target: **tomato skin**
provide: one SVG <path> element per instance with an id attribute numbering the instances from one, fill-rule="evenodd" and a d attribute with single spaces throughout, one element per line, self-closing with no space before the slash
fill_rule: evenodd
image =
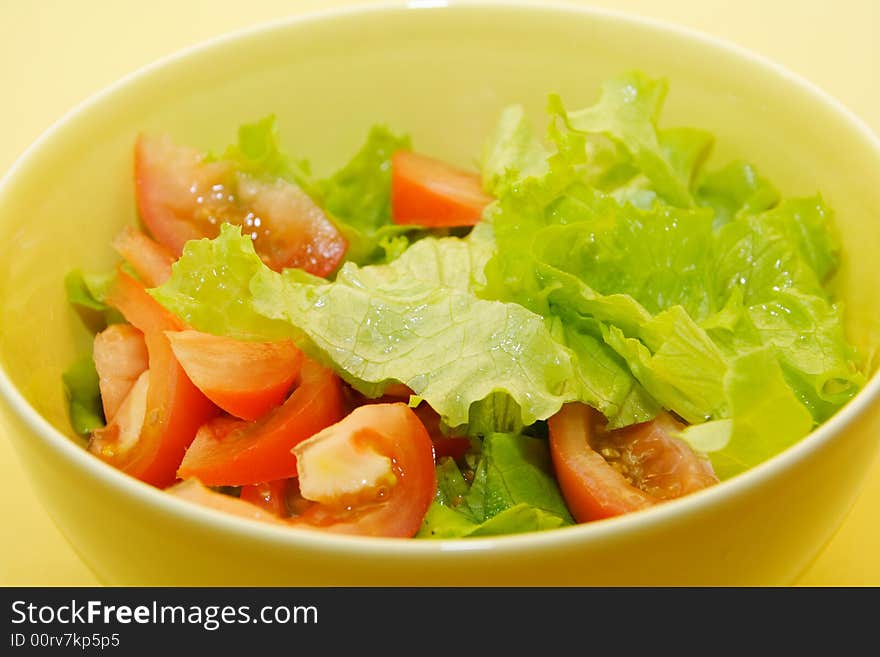
<path id="1" fill-rule="evenodd" d="M 396 482 L 381 498 L 357 506 L 315 503 L 297 517 L 291 519 L 292 524 L 336 533 L 388 537 L 412 537 L 417 533 L 436 492 L 436 480 L 433 445 L 427 431 L 412 409 L 401 403 L 386 404 L 370 404 L 358 408 L 332 428 L 337 431 L 348 432 L 350 441 L 366 441 L 378 452 L 390 458 Z M 306 449 L 305 442 L 298 449 Z"/>
<path id="2" fill-rule="evenodd" d="M 288 479 L 241 486 L 240 499 L 256 506 L 278 517 L 284 518 L 290 515 L 287 504 Z"/>
<path id="3" fill-rule="evenodd" d="M 549 420 L 551 456 L 563 496 L 577 522 L 588 522 L 636 511 L 705 487 L 718 481 L 706 460 L 698 456 L 682 441 L 672 435 L 683 427 L 665 413 L 654 420 L 620 430 L 610 431 L 599 430 L 599 413 L 584 404 L 569 403 Z M 610 454 L 616 468 L 604 458 L 599 451 Z M 639 485 L 633 485 L 622 472 Z"/>
<path id="4" fill-rule="evenodd" d="M 309 359 L 304 359 L 299 384 L 286 401 L 255 422 L 247 422 L 223 418 L 224 422 L 210 424 L 201 428 L 187 451 L 178 471 L 178 476 L 184 479 L 192 477 L 209 486 L 254 484 L 297 476 L 296 459 L 291 451 L 294 446 L 343 417 L 343 397 L 341 381 L 334 373 Z"/>
<path id="5" fill-rule="evenodd" d="M 481 220 L 483 210 L 493 199 L 483 191 L 480 176 L 451 166 L 438 160 L 407 151 L 396 151 L 392 157 L 392 216 L 394 223 L 432 227 L 474 226 Z"/>
<path id="6" fill-rule="evenodd" d="M 299 267 L 317 276 L 327 276 L 341 263 L 348 246 L 346 240 L 320 207 L 296 185 L 282 179 L 264 181 L 236 172 L 230 163 L 222 161 L 208 162 L 197 150 L 175 144 L 169 137 L 140 135 L 135 146 L 135 184 L 139 212 L 151 234 L 175 256 L 180 256 L 187 240 L 216 237 L 221 223 L 238 224 L 253 240 L 256 251 L 267 266 L 277 271 L 290 267 Z"/>
<path id="7" fill-rule="evenodd" d="M 109 423 L 114 418 L 120 406 L 137 379 L 148 367 L 148 354 L 143 333 L 132 325 L 126 324 L 112 324 L 96 335 L 93 344 L 93 357 L 99 377 L 99 386 L 105 418 Z"/>
<path id="8" fill-rule="evenodd" d="M 303 353 L 289 340 L 270 342 L 246 342 L 223 336 L 216 336 L 192 330 L 166 333 L 176 357 L 192 381 L 203 393 L 223 410 L 241 419 L 256 420 L 283 401 L 299 374 L 303 361 Z"/>
<path id="9" fill-rule="evenodd" d="M 167 281 L 171 277 L 172 265 L 177 259 L 169 249 L 151 239 L 133 227 L 127 226 L 112 240 L 112 246 L 134 269 L 147 287 L 156 287 Z"/>
<path id="10" fill-rule="evenodd" d="M 174 482 L 177 469 L 187 448 L 199 427 L 216 414 L 217 408 L 193 385 L 176 359 L 164 331 L 182 328 L 182 321 L 166 310 L 148 294 L 142 284 L 120 271 L 107 296 L 108 303 L 116 308 L 136 327 L 144 333 L 150 374 L 145 418 L 140 436 L 134 445 L 124 450 L 119 449 L 112 432 L 94 434 L 88 448 L 101 458 L 121 470 L 145 482 L 162 488 Z"/>
<path id="11" fill-rule="evenodd" d="M 139 213 L 149 231 L 157 241 L 166 246 L 176 256 L 181 256 L 186 241 L 206 237 L 206 227 L 193 220 L 199 209 L 198 199 L 210 195 L 213 184 L 221 184 L 232 175 L 228 165 L 220 163 L 203 163 L 204 157 L 197 150 L 175 144 L 167 135 L 155 136 L 140 135 L 136 142 L 134 154 L 134 170 L 136 197 Z"/>

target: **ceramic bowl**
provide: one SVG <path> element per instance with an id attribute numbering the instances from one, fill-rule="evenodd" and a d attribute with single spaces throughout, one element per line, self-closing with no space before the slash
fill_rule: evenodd
<path id="1" fill-rule="evenodd" d="M 848 406 L 799 444 L 757 468 L 711 489 L 631 516 L 537 534 L 454 541 L 418 541 L 352 538 L 266 526 L 193 506 L 122 474 L 90 455 L 70 432 L 60 381 L 61 370 L 88 345 L 90 336 L 65 301 L 62 281 L 68 269 L 102 270 L 114 261 L 108 242 L 121 226 L 136 221 L 131 163 L 136 132 L 161 131 L 206 150 L 227 144 L 239 124 L 275 112 L 288 151 L 309 155 L 317 171 L 326 171 L 354 150 L 371 124 L 382 121 L 411 134 L 419 150 L 462 164 L 472 163 L 501 106 L 518 101 L 540 117 L 549 92 L 559 92 L 571 108 L 593 102 L 603 79 L 635 67 L 669 80 L 671 90 L 662 120 L 669 125 L 699 125 L 718 136 L 713 163 L 740 157 L 753 162 L 788 195 L 821 192 L 835 213 L 846 257 L 835 285 L 848 310 L 847 331 L 874 371 L 880 301 L 880 143 L 861 122 L 826 94 L 768 61 L 742 50 L 675 27 L 594 10 L 535 5 L 410 7 L 339 10 L 280 22 L 211 41 L 127 77 L 67 115 L 29 149 L 0 183 L 0 238 L 5 246 L 0 266 L 0 394 L 7 431 L 42 502 L 72 546 L 103 582 L 115 584 L 288 585 L 778 584 L 792 581 L 826 543 L 854 500 L 878 445 L 878 380 L 875 376 Z"/>

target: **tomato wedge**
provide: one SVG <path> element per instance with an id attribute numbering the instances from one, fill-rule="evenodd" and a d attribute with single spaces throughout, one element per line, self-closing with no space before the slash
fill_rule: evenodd
<path id="1" fill-rule="evenodd" d="M 392 218 L 395 223 L 431 227 L 473 226 L 480 221 L 484 209 L 493 199 L 483 191 L 480 175 L 459 169 L 441 161 L 408 151 L 396 151 L 392 157 Z"/>
<path id="2" fill-rule="evenodd" d="M 290 521 L 294 524 L 337 533 L 394 537 L 412 537 L 419 529 L 436 491 L 433 446 L 426 430 L 411 408 L 401 403 L 365 405 L 354 410 L 341 421 L 293 448 L 298 460 L 300 495 L 316 502 Z"/>
<path id="3" fill-rule="evenodd" d="M 147 292 L 144 285 L 126 273 L 122 269 L 118 269 L 116 279 L 107 294 L 106 303 L 120 311 L 126 320 L 145 334 L 159 332 L 184 330 L 186 327 L 183 321 L 160 304 Z"/>
<path id="4" fill-rule="evenodd" d="M 166 248 L 133 227 L 127 226 L 112 240 L 112 246 L 134 269 L 147 287 L 155 287 L 162 284 L 171 277 L 172 265 L 176 260 L 175 256 Z"/>
<path id="5" fill-rule="evenodd" d="M 321 209 L 296 185 L 282 179 L 264 181 L 236 172 L 227 161 L 208 162 L 197 150 L 176 144 L 167 136 L 142 136 L 138 138 L 135 149 L 135 182 L 138 208 L 145 224 L 154 238 L 179 257 L 187 240 L 217 236 L 220 223 L 228 222 L 240 226 L 254 241 L 255 249 L 267 265 L 277 271 L 287 267 L 298 267 L 318 276 L 325 276 L 335 270 L 341 261 L 347 248 L 346 240 Z"/>
<path id="6" fill-rule="evenodd" d="M 335 373 L 306 358 L 301 369 L 299 384 L 286 401 L 255 422 L 247 422 L 225 418 L 219 419 L 201 428 L 185 455 L 178 471 L 180 478 L 196 478 L 208 486 L 254 484 L 297 476 L 296 458 L 291 451 L 294 446 L 342 418 L 343 412 L 343 396 L 341 382 Z"/>
<path id="7" fill-rule="evenodd" d="M 472 446 L 470 438 L 458 435 L 446 435 L 441 428 L 441 417 L 428 403 L 423 401 L 413 410 L 427 431 L 433 443 L 436 459 L 447 456 L 459 461 L 463 459 Z M 382 397 L 373 399 L 367 398 L 353 391 L 348 391 L 350 395 L 348 407 L 350 411 L 361 405 L 367 404 L 400 402 L 407 403 L 413 394 L 412 390 L 403 384 L 398 383 L 387 386 Z"/>
<path id="8" fill-rule="evenodd" d="M 149 365 L 149 383 L 146 395 L 145 415 L 140 435 L 132 445 L 120 440 L 120 432 L 111 430 L 94 433 L 89 444 L 89 450 L 119 469 L 157 487 L 165 487 L 176 479 L 176 471 L 187 448 L 200 426 L 216 413 L 216 408 L 190 381 L 174 356 L 164 331 L 182 329 L 182 322 L 166 310 L 148 294 L 142 284 L 120 271 L 115 282 L 107 296 L 107 302 L 118 309 L 137 328 L 144 333 Z"/>
<path id="9" fill-rule="evenodd" d="M 223 410 L 241 419 L 255 420 L 284 401 L 302 366 L 303 354 L 290 340 L 271 342 L 246 342 L 223 336 L 216 336 L 192 330 L 166 333 L 175 355 L 192 382 L 211 400 Z"/>
<path id="10" fill-rule="evenodd" d="M 167 492 L 175 496 L 203 506 L 248 519 L 277 524 L 283 524 L 282 520 L 272 513 L 260 507 L 245 500 L 240 499 L 211 490 L 196 480 L 187 480 L 178 483 L 166 489 Z"/>
<path id="11" fill-rule="evenodd" d="M 249 503 L 253 504 L 278 517 L 287 517 L 291 514 L 288 509 L 287 497 L 289 482 L 288 478 L 264 483 L 242 486 L 240 493 L 240 499 Z"/>
<path id="12" fill-rule="evenodd" d="M 128 324 L 112 324 L 95 336 L 93 347 L 93 357 L 99 378 L 99 386 L 105 418 L 109 422 L 114 418 L 119 408 L 138 378 L 148 367 L 148 355 L 143 332 Z"/>
<path id="13" fill-rule="evenodd" d="M 125 452 L 137 443 L 142 432 L 146 415 L 147 403 L 147 397 L 149 389 L 149 370 L 145 370 L 137 378 L 107 425 L 94 431 L 90 443 L 90 449 L 94 445 L 102 445 L 104 450 L 112 450 L 117 453 Z"/>
<path id="14" fill-rule="evenodd" d="M 616 431 L 606 431 L 599 428 L 600 415 L 588 406 L 576 403 L 566 405 L 549 420 L 551 454 L 559 483 L 568 506 L 577 522 L 585 522 L 610 517 L 646 508 L 664 500 L 674 498 L 718 482 L 708 461 L 694 453 L 687 444 L 673 435 L 684 427 L 665 413 L 653 421 Z"/>

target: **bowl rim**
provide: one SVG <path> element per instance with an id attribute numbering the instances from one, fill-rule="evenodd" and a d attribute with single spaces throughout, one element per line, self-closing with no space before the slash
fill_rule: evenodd
<path id="1" fill-rule="evenodd" d="M 209 528 L 281 547 L 316 549 L 328 554 L 388 555 L 392 550 L 397 557 L 452 554 L 470 552 L 498 554 L 537 548 L 562 547 L 624 537 L 684 517 L 696 515 L 769 480 L 791 466 L 806 459 L 868 411 L 880 396 L 880 371 L 874 373 L 859 393 L 831 418 L 785 451 L 717 485 L 636 513 L 547 531 L 477 538 L 420 540 L 338 535 L 327 532 L 272 525 L 232 515 L 183 500 L 135 479 L 97 458 L 53 426 L 19 392 L 0 361 L 0 397 L 19 421 L 41 440 L 77 468 L 144 505 L 149 505 L 205 530 Z M 513 0 L 504 4 L 488 1 L 436 0 L 409 0 L 403 3 L 387 1 L 365 5 L 334 7 L 277 18 L 210 38 L 168 54 L 127 74 L 75 105 L 49 126 L 13 163 L 0 180 L 0 198 L 13 188 L 19 172 L 58 133 L 78 117 L 135 82 L 172 67 L 194 55 L 204 54 L 262 34 L 308 27 L 312 23 L 390 12 L 473 10 L 507 12 L 567 13 L 582 18 L 609 21 L 670 36 L 720 54 L 732 56 L 796 89 L 827 108 L 858 133 L 880 157 L 880 138 L 852 110 L 815 84 L 765 56 L 737 44 L 679 24 L 620 11 L 556 1 L 544 2 Z"/>

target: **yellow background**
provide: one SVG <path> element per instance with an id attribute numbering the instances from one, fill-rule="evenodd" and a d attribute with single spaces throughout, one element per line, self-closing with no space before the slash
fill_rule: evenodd
<path id="1" fill-rule="evenodd" d="M 371 1 L 265 0 L 0 0 L 0 173 L 6 170 L 13 161 L 41 132 L 73 105 L 126 73 L 175 50 L 225 32 L 303 11 L 345 4 L 367 4 Z M 835 95 L 880 134 L 880 3 L 870 0 L 787 0 L 654 0 L 620 0 L 589 3 L 687 25 L 745 46 L 777 61 Z M 87 585 L 98 583 L 76 556 L 37 502 L 9 444 L 5 427 L 0 428 L 0 481 L 4 482 L 0 500 L 0 585 Z M 880 585 L 880 466 L 878 462 L 847 522 L 800 582 L 805 584 Z"/>

